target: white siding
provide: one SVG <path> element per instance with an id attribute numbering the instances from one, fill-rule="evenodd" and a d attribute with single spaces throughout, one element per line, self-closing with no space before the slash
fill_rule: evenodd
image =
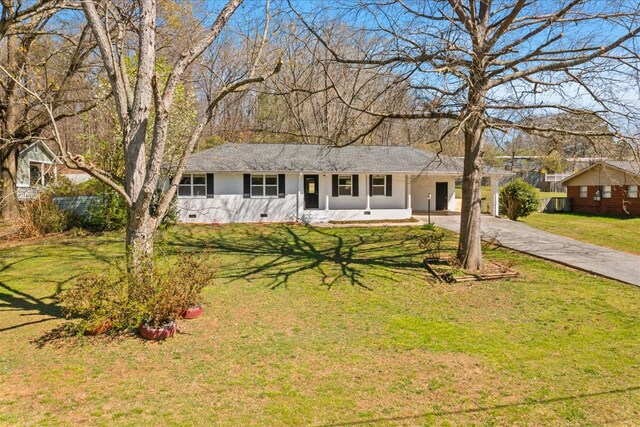
<path id="1" fill-rule="evenodd" d="M 422 176 L 413 177 L 412 184 L 412 209 L 415 211 L 426 211 L 428 208 L 428 202 L 427 197 L 430 192 L 432 196 L 431 203 L 431 210 L 435 212 L 436 200 L 436 182 L 448 182 L 448 197 L 447 206 L 449 211 L 454 211 L 456 207 L 455 204 L 455 179 L 450 176 L 442 176 L 420 175 Z"/>
<path id="2" fill-rule="evenodd" d="M 298 174 L 285 174 L 285 190 L 286 194 L 284 198 L 271 197 L 265 198 L 243 198 L 243 174 L 218 173 L 214 175 L 214 198 L 198 197 L 179 197 L 177 204 L 181 222 L 219 223 L 238 222 L 279 222 L 296 221 L 298 178 Z"/>
<path id="3" fill-rule="evenodd" d="M 332 174 L 319 174 L 319 210 L 304 210 L 300 174 L 296 173 L 285 175 L 285 188 L 286 196 L 282 198 L 243 198 L 243 173 L 214 173 L 214 197 L 179 197 L 177 204 L 181 222 L 217 223 L 238 222 L 285 222 L 303 219 L 313 222 L 318 222 L 331 220 L 402 219 L 411 217 L 411 209 L 406 207 L 406 182 L 405 175 L 393 175 L 393 183 L 392 196 L 370 196 L 370 209 L 366 210 L 367 201 L 368 177 L 364 174 L 359 175 L 359 196 L 332 196 Z M 327 195 L 329 200 L 329 210 L 325 210 Z"/>

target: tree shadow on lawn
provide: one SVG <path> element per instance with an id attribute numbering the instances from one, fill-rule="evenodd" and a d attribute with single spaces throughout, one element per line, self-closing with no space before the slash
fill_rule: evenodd
<path id="1" fill-rule="evenodd" d="M 389 417 L 385 417 L 348 421 L 320 425 L 317 427 L 340 427 L 364 425 L 396 423 L 397 422 L 416 420 L 428 417 L 440 417 L 480 413 L 511 408 L 541 405 L 551 405 L 557 403 L 574 401 L 602 396 L 622 394 L 640 391 L 640 386 L 630 386 L 630 387 L 607 390 L 589 393 L 583 393 L 546 399 L 526 399 L 523 401 L 504 404 L 500 404 L 484 406 L 478 406 L 466 409 L 446 410 L 431 411 L 413 415 Z M 615 420 L 618 421 L 630 421 L 628 420 Z"/>
<path id="2" fill-rule="evenodd" d="M 75 273 L 63 280 L 55 281 L 55 288 L 50 294 L 42 297 L 37 297 L 4 282 L 0 280 L 0 313 L 5 312 L 12 312 L 19 311 L 18 318 L 38 316 L 38 319 L 15 324 L 0 328 L 0 333 L 18 328 L 63 318 L 61 307 L 57 303 L 58 297 L 63 290 L 66 284 L 86 273 L 85 271 L 75 272 Z M 36 254 L 20 258 L 6 264 L 0 265 L 0 275 L 12 268 L 21 268 L 20 264 L 30 260 L 46 257 L 43 255 Z M 90 256 L 98 261 L 109 264 L 114 261 L 101 255 L 93 247 L 81 245 L 80 247 L 85 250 Z"/>
<path id="3" fill-rule="evenodd" d="M 294 276 L 305 271 L 314 271 L 318 274 L 320 283 L 330 289 L 338 282 L 345 279 L 352 285 L 371 290 L 366 277 L 389 278 L 389 269 L 398 274 L 410 276 L 423 269 L 420 261 L 426 252 L 414 244 L 415 232 L 406 232 L 400 239 L 397 235 L 386 237 L 391 228 L 384 228 L 373 231 L 360 231 L 344 236 L 345 229 L 328 229 L 305 226 L 280 225 L 267 228 L 257 226 L 247 229 L 242 233 L 230 232 L 224 227 L 219 227 L 214 234 L 199 235 L 188 229 L 181 234 L 176 234 L 168 246 L 198 247 L 215 252 L 237 255 L 241 258 L 221 267 L 225 277 L 233 281 L 242 279 L 265 278 L 270 282 L 266 285 L 272 289 L 282 286 L 288 286 Z"/>

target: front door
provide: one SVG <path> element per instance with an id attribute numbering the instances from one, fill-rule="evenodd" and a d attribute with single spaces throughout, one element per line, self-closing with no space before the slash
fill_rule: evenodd
<path id="1" fill-rule="evenodd" d="M 305 209 L 319 209 L 319 194 L 318 190 L 319 186 L 319 175 L 304 175 L 304 203 Z"/>
<path id="2" fill-rule="evenodd" d="M 435 210 L 448 210 L 448 182 L 436 182 L 436 203 Z"/>

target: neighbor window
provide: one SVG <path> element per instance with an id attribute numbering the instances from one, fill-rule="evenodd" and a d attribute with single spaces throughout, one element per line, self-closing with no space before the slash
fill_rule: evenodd
<path id="1" fill-rule="evenodd" d="M 206 196 L 206 176 L 203 174 L 188 174 L 183 176 L 178 187 L 178 196 L 182 197 L 197 196 Z"/>
<path id="2" fill-rule="evenodd" d="M 251 197 L 277 197 L 278 193 L 278 175 L 251 175 Z"/>
<path id="3" fill-rule="evenodd" d="M 627 197 L 630 198 L 638 198 L 638 186 L 636 185 L 630 185 L 628 186 L 628 190 Z"/>
<path id="4" fill-rule="evenodd" d="M 384 175 L 373 175 L 372 178 L 372 195 L 375 196 L 384 196 L 386 193 L 386 176 Z"/>
<path id="5" fill-rule="evenodd" d="M 588 188 L 587 186 L 580 186 L 579 191 L 579 197 L 582 198 L 587 198 Z"/>
<path id="6" fill-rule="evenodd" d="M 612 187 L 610 186 L 603 186 L 603 190 L 602 197 L 605 198 L 611 198 L 612 191 Z"/>
<path id="7" fill-rule="evenodd" d="M 349 175 L 345 176 L 340 175 L 338 179 L 338 194 L 341 196 L 351 196 L 352 194 L 352 176 Z"/>

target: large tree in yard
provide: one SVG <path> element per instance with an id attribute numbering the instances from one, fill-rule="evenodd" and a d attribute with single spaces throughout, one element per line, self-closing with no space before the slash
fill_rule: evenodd
<path id="1" fill-rule="evenodd" d="M 586 138 L 613 137 L 624 144 L 626 135 L 638 130 L 638 89 L 635 78 L 639 70 L 638 45 L 640 30 L 640 15 L 637 1 L 562 0 L 554 1 L 519 0 L 360 0 L 356 2 L 320 3 L 312 10 L 289 0 L 292 10 L 305 27 L 331 55 L 331 60 L 356 67 L 368 66 L 393 76 L 393 86 L 400 82 L 409 85 L 419 102 L 391 110 L 379 109 L 350 100 L 339 92 L 339 85 L 332 83 L 326 90 L 332 90 L 352 108 L 383 120 L 406 119 L 432 120 L 447 127 L 442 136 L 457 134 L 464 138 L 464 162 L 461 223 L 458 258 L 467 270 L 483 269 L 480 226 L 481 185 L 484 145 L 487 132 L 521 132 L 541 136 L 578 136 Z M 349 25 L 357 32 L 367 34 L 367 44 L 358 50 L 359 37 L 352 37 L 348 52 L 332 42 L 327 35 L 337 25 Z M 589 115 L 607 124 L 604 128 L 575 128 L 570 121 L 532 120 L 560 114 L 582 121 Z"/>
<path id="2" fill-rule="evenodd" d="M 95 99 L 90 94 L 88 78 L 91 72 L 87 59 L 92 49 L 88 28 L 73 23 L 72 12 L 67 16 L 67 20 L 55 17 L 57 12 L 69 5 L 63 0 L 37 0 L 33 1 L 1 0 L 2 10 L 0 17 L 0 180 L 2 184 L 2 196 L 0 200 L 0 216 L 4 221 L 13 222 L 19 214 L 16 181 L 18 154 L 20 149 L 38 139 L 47 139 L 50 126 L 49 111 L 55 120 L 60 120 L 80 114 L 95 106 Z M 45 109 L 39 100 L 48 104 L 49 110 Z M 36 97 L 25 91 L 25 87 L 36 95 Z"/>
<path id="3" fill-rule="evenodd" d="M 193 78 L 197 61 L 208 51 L 215 48 L 216 42 L 243 0 L 230 0 L 215 13 L 207 26 L 184 27 L 180 42 L 185 44 L 179 51 L 171 51 L 176 39 L 159 40 L 160 27 L 168 21 L 160 19 L 159 6 L 154 0 L 116 1 L 98 1 L 82 1 L 81 6 L 94 39 L 113 97 L 121 134 L 120 149 L 124 151 L 124 177 L 115 176 L 80 156 L 67 152 L 52 116 L 50 115 L 54 136 L 59 145 L 62 160 L 71 167 L 84 170 L 119 193 L 126 203 L 128 214 L 126 232 L 127 261 L 130 271 L 137 272 L 152 258 L 154 233 L 170 206 L 183 173 L 187 159 L 200 137 L 202 130 L 214 115 L 218 104 L 225 96 L 262 81 L 279 70 L 279 60 L 263 72 L 260 53 L 266 36 L 267 18 L 264 32 L 256 31 L 255 52 L 241 70 L 221 76 L 220 85 L 211 93 L 206 94 L 206 104 L 197 121 L 183 141 L 168 143 L 171 117 L 180 113 L 174 110 L 178 89 Z M 167 153 L 174 157 L 176 144 L 180 145 L 180 157 L 166 176 L 168 181 L 160 185 L 167 161 Z M 205 10 L 196 22 L 206 22 L 212 11 Z M 159 65 L 168 68 L 161 78 L 158 74 Z M 132 63 L 136 71 L 130 73 Z"/>

